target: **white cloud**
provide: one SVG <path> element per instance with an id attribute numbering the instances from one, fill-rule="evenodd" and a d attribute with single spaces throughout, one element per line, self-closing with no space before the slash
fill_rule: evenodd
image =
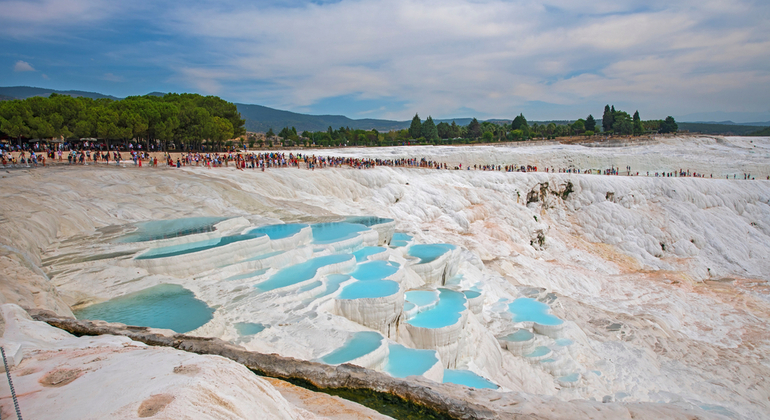
<path id="1" fill-rule="evenodd" d="M 13 68 L 15 72 L 28 72 L 32 71 L 32 72 L 36 71 L 28 62 L 22 61 L 20 60 L 15 63 L 14 68 Z"/>
<path id="2" fill-rule="evenodd" d="M 102 77 L 103 80 L 114 82 L 123 82 L 125 81 L 124 77 L 120 76 L 117 76 L 112 73 L 107 72 L 109 73 L 105 73 Z"/>

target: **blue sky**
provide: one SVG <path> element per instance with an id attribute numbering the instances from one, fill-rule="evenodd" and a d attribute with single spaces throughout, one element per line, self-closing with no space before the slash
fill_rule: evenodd
<path id="1" fill-rule="evenodd" d="M 410 119 L 416 111 L 423 117 L 511 118 L 523 112 L 529 119 L 571 119 L 600 114 L 607 102 L 631 113 L 638 109 L 643 119 L 693 115 L 729 115 L 735 120 L 770 119 L 770 2 L 735 0 L 634 1 L 626 0 L 564 1 L 409 0 L 271 1 L 194 1 L 0 0 L 0 86 L 22 85 L 94 91 L 121 97 L 158 91 L 210 93 L 229 100 L 312 114 L 343 114 L 353 118 Z"/>

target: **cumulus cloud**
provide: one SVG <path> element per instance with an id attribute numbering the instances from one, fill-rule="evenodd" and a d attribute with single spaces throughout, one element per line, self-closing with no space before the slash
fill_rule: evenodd
<path id="1" fill-rule="evenodd" d="M 14 68 L 13 68 L 15 72 L 25 72 L 36 71 L 28 62 L 22 61 L 20 60 L 15 63 Z"/>
<path id="2" fill-rule="evenodd" d="M 35 17 L 24 1 L 0 2 L 0 17 L 6 10 L 34 31 L 53 25 L 53 11 L 76 10 L 70 31 L 82 31 L 84 19 L 110 33 L 113 20 L 131 21 L 132 32 L 116 34 L 122 44 L 103 55 L 116 63 L 141 63 L 145 68 L 162 69 L 170 74 L 160 80 L 181 89 L 190 89 L 235 100 L 301 111 L 334 112 L 317 108 L 337 97 L 363 104 L 360 112 L 375 117 L 406 119 L 417 113 L 439 117 L 474 114 L 478 117 L 511 117 L 537 104 L 552 104 L 552 113 L 543 105 L 530 118 L 575 118 L 607 103 L 639 109 L 646 118 L 698 111 L 764 109 L 770 91 L 770 35 L 766 20 L 770 3 L 751 0 L 686 0 L 678 1 L 596 0 L 591 2 L 515 0 L 367 0 L 260 2 L 194 0 L 181 6 L 139 1 L 131 5 L 97 0 L 33 0 L 48 18 Z M 130 41 L 141 34 L 145 37 L 143 44 Z M 120 67 L 110 67 L 111 75 L 122 73 Z"/>

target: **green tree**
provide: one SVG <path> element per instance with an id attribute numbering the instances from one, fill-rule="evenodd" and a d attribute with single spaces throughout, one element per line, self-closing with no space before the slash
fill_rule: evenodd
<path id="1" fill-rule="evenodd" d="M 591 115 L 590 115 L 586 118 L 585 123 L 585 129 L 588 131 L 595 131 L 596 127 L 596 122 L 593 116 Z"/>
<path id="2" fill-rule="evenodd" d="M 614 110 L 614 105 L 611 110 L 610 105 L 606 105 L 604 111 L 602 119 L 602 127 L 604 132 L 611 132 L 613 128 L 614 122 L 614 118 L 613 114 Z"/>
<path id="3" fill-rule="evenodd" d="M 482 131 L 481 126 L 480 124 L 476 118 L 473 118 L 472 120 L 467 127 L 467 136 L 475 140 L 482 136 Z"/>
<path id="4" fill-rule="evenodd" d="M 431 116 L 430 115 L 422 125 L 421 130 L 422 137 L 429 141 L 434 141 L 439 139 L 437 128 Z"/>
<path id="5" fill-rule="evenodd" d="M 672 116 L 668 116 L 660 125 L 660 132 L 663 133 L 670 133 L 677 132 L 678 130 L 678 124 L 677 124 Z"/>
<path id="6" fill-rule="evenodd" d="M 409 133 L 410 137 L 414 139 L 419 138 L 422 134 L 422 126 L 421 121 L 417 113 L 413 118 L 409 129 Z"/>
<path id="7" fill-rule="evenodd" d="M 633 133 L 633 123 L 631 117 L 628 113 L 621 111 L 616 111 L 613 116 L 613 121 L 612 131 L 618 134 L 623 135 L 629 135 Z"/>
<path id="8" fill-rule="evenodd" d="M 526 119 L 523 115 L 523 113 L 519 114 L 521 115 L 515 117 L 512 122 L 511 125 L 511 130 L 522 130 L 526 127 L 528 127 L 528 124 Z"/>
<path id="9" fill-rule="evenodd" d="M 436 127 L 439 138 L 444 139 L 448 139 L 452 137 L 452 128 L 449 124 L 445 122 L 440 122 Z"/>
<path id="10" fill-rule="evenodd" d="M 644 129 L 641 122 L 638 110 L 633 114 L 633 133 L 636 137 L 637 136 L 641 135 L 644 131 Z"/>
<path id="11" fill-rule="evenodd" d="M 576 120 L 572 125 L 572 129 L 575 133 L 576 134 L 580 134 L 586 131 L 585 122 L 585 120 L 581 119 Z"/>

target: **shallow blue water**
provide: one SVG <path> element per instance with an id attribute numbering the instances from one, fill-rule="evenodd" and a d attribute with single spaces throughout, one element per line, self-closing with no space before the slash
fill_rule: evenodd
<path id="1" fill-rule="evenodd" d="M 183 255 L 207 250 L 242 241 L 253 239 L 265 235 L 261 233 L 248 233 L 246 234 L 234 235 L 189 243 L 165 247 L 151 249 L 143 254 L 135 258 L 139 260 L 144 259 L 150 259 L 163 258 Z"/>
<path id="2" fill-rule="evenodd" d="M 339 263 L 355 258 L 349 254 L 335 254 L 331 255 L 313 258 L 305 262 L 284 268 L 280 270 L 266 281 L 256 284 L 255 287 L 262 291 L 268 291 L 296 284 L 304 281 L 313 278 L 320 267 Z"/>
<path id="3" fill-rule="evenodd" d="M 264 325 L 257 323 L 253 323 L 241 322 L 234 325 L 239 335 L 243 336 L 254 335 L 262 331 L 266 328 Z"/>
<path id="4" fill-rule="evenodd" d="M 578 373 L 573 373 L 568 375 L 564 376 L 558 378 L 559 381 L 566 382 L 577 382 L 580 378 L 580 374 Z"/>
<path id="5" fill-rule="evenodd" d="M 482 294 L 478 291 L 468 290 L 463 291 L 463 292 L 466 296 L 469 299 L 473 299 L 480 296 Z"/>
<path id="6" fill-rule="evenodd" d="M 409 241 L 413 240 L 413 236 L 400 232 L 395 232 L 393 235 L 392 240 Z"/>
<path id="7" fill-rule="evenodd" d="M 527 357 L 541 357 L 546 355 L 550 353 L 550 349 L 548 347 L 544 346 L 537 346 L 534 351 L 524 356 Z"/>
<path id="8" fill-rule="evenodd" d="M 348 340 L 344 345 L 321 358 L 322 362 L 333 365 L 340 364 L 353 360 L 370 353 L 379 347 L 383 339 L 382 335 L 376 332 L 364 331 L 355 333 L 352 339 Z"/>
<path id="9" fill-rule="evenodd" d="M 356 237 L 361 232 L 368 230 L 370 229 L 362 224 L 358 224 L 343 222 L 336 222 L 332 223 L 321 223 L 311 225 L 313 236 L 313 242 L 317 244 L 329 244 Z"/>
<path id="10" fill-rule="evenodd" d="M 380 224 L 392 222 L 395 220 L 393 219 L 376 217 L 374 216 L 353 216 L 346 218 L 346 221 L 350 223 L 361 224 L 369 227 Z"/>
<path id="11" fill-rule="evenodd" d="M 503 340 L 514 342 L 518 342 L 530 340 L 534 338 L 534 334 L 527 330 L 523 329 L 519 329 L 513 333 L 506 335 Z"/>
<path id="12" fill-rule="evenodd" d="M 445 369 L 444 374 L 443 383 L 451 383 L 477 388 L 497 389 L 499 387 L 490 381 L 478 375 L 471 371 L 465 370 L 457 370 Z"/>
<path id="13" fill-rule="evenodd" d="M 236 275 L 226 278 L 225 281 L 230 281 L 241 280 L 253 277 L 256 277 L 265 273 L 269 270 L 266 268 L 267 269 L 262 269 Z"/>
<path id="14" fill-rule="evenodd" d="M 317 280 L 301 287 L 298 289 L 298 293 L 309 291 L 318 287 L 322 285 L 323 284 L 321 280 Z"/>
<path id="15" fill-rule="evenodd" d="M 362 281 L 380 280 L 394 274 L 398 271 L 399 267 L 393 265 L 387 261 L 378 260 L 362 263 L 357 266 L 355 271 L 351 273 L 352 277 Z"/>
<path id="16" fill-rule="evenodd" d="M 550 307 L 546 304 L 530 298 L 518 298 L 508 305 L 509 310 L 513 315 L 514 322 L 520 322 L 529 321 L 536 322 L 543 325 L 559 325 L 563 323 L 563 321 L 549 313 Z"/>
<path id="17" fill-rule="evenodd" d="M 295 235 L 309 225 L 303 224 L 277 224 L 273 225 L 268 225 L 255 228 L 250 230 L 249 233 L 257 233 L 266 234 L 271 240 L 282 239 Z"/>
<path id="18" fill-rule="evenodd" d="M 456 247 L 454 245 L 446 244 L 418 244 L 416 245 L 412 245 L 408 250 L 408 255 L 419 258 L 421 264 L 433 261 Z"/>
<path id="19" fill-rule="evenodd" d="M 422 375 L 429 369 L 439 361 L 435 350 L 427 350 L 413 349 L 397 344 L 389 344 L 389 355 L 384 370 L 392 376 L 399 378 L 416 375 Z"/>
<path id="20" fill-rule="evenodd" d="M 211 320 L 214 310 L 201 301 L 195 298 L 194 293 L 178 285 L 162 284 L 138 292 L 115 298 L 105 302 L 89 306 L 81 310 L 74 311 L 75 316 L 79 319 L 103 320 L 109 322 L 117 322 L 129 325 L 169 329 L 179 333 L 184 333 L 194 330 Z"/>
<path id="21" fill-rule="evenodd" d="M 409 291 L 405 293 L 405 299 L 419 307 L 427 305 L 432 303 L 438 299 L 438 294 L 434 291 L 414 290 L 416 291 Z"/>
<path id="22" fill-rule="evenodd" d="M 367 257 L 373 255 L 378 254 L 385 251 L 387 248 L 376 246 L 371 246 L 365 247 L 352 253 L 356 258 L 357 262 L 359 262 L 367 260 Z"/>
<path id="23" fill-rule="evenodd" d="M 389 296 L 398 292 L 399 286 L 397 282 L 388 280 L 374 280 L 370 281 L 358 281 L 344 287 L 338 297 L 340 299 L 350 299 L 373 298 Z"/>
<path id="24" fill-rule="evenodd" d="M 390 242 L 390 246 L 393 248 L 404 247 L 408 245 L 408 242 L 406 241 L 394 240 Z"/>
<path id="25" fill-rule="evenodd" d="M 314 298 L 317 299 L 323 297 L 335 292 L 340 288 L 340 284 L 350 279 L 350 275 L 338 274 L 331 274 L 326 276 L 326 287 L 324 291 Z"/>
<path id="26" fill-rule="evenodd" d="M 142 242 L 184 236 L 192 234 L 210 232 L 214 230 L 214 225 L 227 219 L 226 217 L 193 217 L 177 219 L 149 221 L 137 223 L 135 225 L 137 229 L 133 232 L 125 235 L 117 239 L 117 242 L 127 243 L 134 242 Z"/>
<path id="27" fill-rule="evenodd" d="M 460 313 L 465 309 L 465 305 L 466 300 L 463 293 L 458 292 L 446 289 L 439 289 L 439 302 L 435 307 L 419 313 L 407 322 L 413 326 L 425 328 L 440 328 L 455 324 L 460 318 Z"/>
<path id="28" fill-rule="evenodd" d="M 564 347 L 568 346 L 574 343 L 574 341 L 570 339 L 564 338 L 560 338 L 562 339 L 558 339 L 555 341 L 557 345 Z"/>

